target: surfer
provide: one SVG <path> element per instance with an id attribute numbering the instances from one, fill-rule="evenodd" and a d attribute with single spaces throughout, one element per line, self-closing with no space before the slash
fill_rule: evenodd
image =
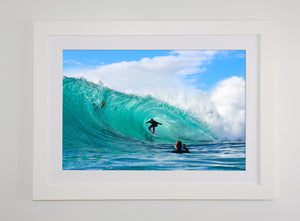
<path id="1" fill-rule="evenodd" d="M 187 148 L 185 144 L 181 144 L 183 143 L 181 141 L 177 141 L 175 145 L 175 150 L 171 151 L 173 153 L 190 153 L 190 152 Z"/>
<path id="2" fill-rule="evenodd" d="M 157 127 L 159 123 L 161 126 L 162 124 L 154 120 L 153 119 L 152 117 L 150 120 L 145 123 L 150 123 L 151 124 L 148 128 L 149 132 L 150 131 L 153 135 L 155 131 L 155 127 Z M 151 130 L 152 127 L 152 132 Z"/>
<path id="3" fill-rule="evenodd" d="M 95 108 L 96 112 L 99 112 L 99 108 L 98 105 L 96 105 L 93 101 L 94 110 Z M 106 101 L 102 101 L 101 109 L 102 108 L 103 108 L 106 103 L 104 102 Z"/>

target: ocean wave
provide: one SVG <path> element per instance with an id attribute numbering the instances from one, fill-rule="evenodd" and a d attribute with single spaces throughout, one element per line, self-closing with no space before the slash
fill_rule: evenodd
<path id="1" fill-rule="evenodd" d="M 132 94 L 127 94 L 116 91 L 101 84 L 92 83 L 83 79 L 64 77 L 63 82 L 63 144 L 75 148 L 78 146 L 85 146 L 88 153 L 88 147 L 98 146 L 113 147 L 117 150 L 126 144 L 134 142 L 135 144 L 147 142 L 164 143 L 175 143 L 178 139 L 187 143 L 212 142 L 220 140 L 218 134 L 212 132 L 206 122 L 202 121 L 191 113 L 187 111 L 150 96 L 140 96 Z M 145 122 L 152 118 L 161 123 L 156 129 L 156 134 L 154 137 L 148 130 L 148 126 Z M 101 101 L 107 102 L 105 106 L 101 108 Z M 102 147 L 100 151 L 102 155 L 105 151 Z"/>

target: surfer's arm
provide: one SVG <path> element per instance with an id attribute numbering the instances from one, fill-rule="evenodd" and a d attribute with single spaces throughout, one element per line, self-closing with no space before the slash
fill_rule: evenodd
<path id="1" fill-rule="evenodd" d="M 187 153 L 191 153 L 187 148 L 185 144 L 184 143 L 183 150 Z"/>

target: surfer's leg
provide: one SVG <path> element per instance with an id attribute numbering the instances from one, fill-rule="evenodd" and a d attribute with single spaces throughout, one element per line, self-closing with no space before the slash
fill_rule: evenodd
<path id="1" fill-rule="evenodd" d="M 154 133 L 154 129 L 153 125 L 150 125 L 149 128 L 148 128 L 151 133 L 153 133 Z M 151 128 L 153 128 L 153 132 L 151 130 Z"/>
<path id="2" fill-rule="evenodd" d="M 152 132 L 154 135 L 155 131 L 155 127 L 153 125 L 153 132 Z"/>

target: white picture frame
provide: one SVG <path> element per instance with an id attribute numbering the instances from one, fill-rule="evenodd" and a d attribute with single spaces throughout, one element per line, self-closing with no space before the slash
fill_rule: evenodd
<path id="1" fill-rule="evenodd" d="M 151 200 L 155 199 L 172 200 L 192 199 L 207 200 L 269 200 L 274 198 L 274 134 L 273 130 L 274 126 L 274 81 L 272 73 L 273 61 L 273 28 L 271 22 L 219 22 L 215 21 L 209 22 L 190 21 L 158 22 L 34 22 L 34 161 L 33 200 L 117 200 L 121 199 L 140 200 Z M 249 44 L 249 51 L 253 49 L 256 61 L 246 70 L 255 73 L 256 77 L 246 80 L 247 93 L 246 91 L 248 117 L 252 118 L 247 128 L 248 132 L 246 136 L 247 147 L 253 147 L 254 151 L 247 152 L 254 160 L 253 167 L 242 174 L 232 172 L 222 173 L 217 171 L 211 172 L 198 172 L 178 171 L 172 174 L 156 172 L 143 172 L 121 173 L 117 171 L 61 171 L 61 129 L 62 108 L 61 104 L 62 84 L 62 49 L 138 49 L 142 48 L 151 49 L 172 49 L 185 39 L 194 40 L 198 38 L 215 38 L 215 47 L 205 48 L 199 46 L 195 49 L 225 49 L 230 42 L 221 44 L 220 39 L 230 38 L 242 42 L 240 46 L 236 43 L 235 49 L 244 48 L 243 38 L 255 36 L 256 40 L 254 45 Z M 184 44 L 175 49 L 194 49 Z M 113 41 L 106 45 L 101 43 L 103 39 L 107 42 Z M 149 46 L 145 46 L 145 42 L 150 42 Z M 251 177 L 243 180 L 246 175 Z M 116 41 L 120 43 L 112 46 Z M 96 42 L 100 42 L 98 46 Z"/>

